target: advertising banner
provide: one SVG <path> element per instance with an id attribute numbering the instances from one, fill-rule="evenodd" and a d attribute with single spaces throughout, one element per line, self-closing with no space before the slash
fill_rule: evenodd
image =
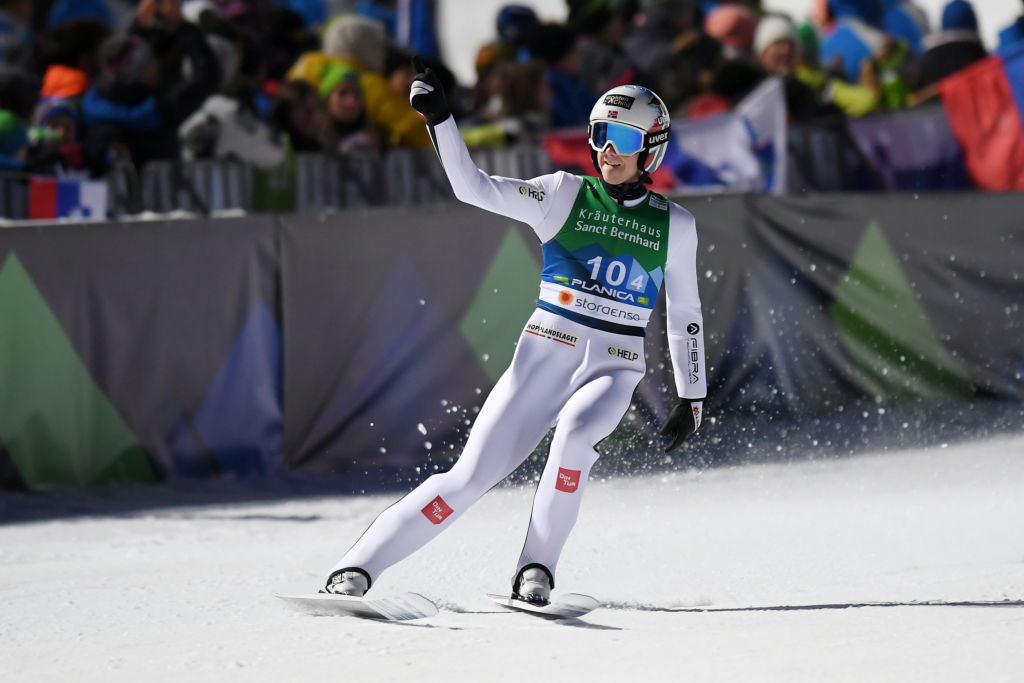
<path id="1" fill-rule="evenodd" d="M 538 294 L 541 249 L 531 228 L 463 204 L 446 204 L 238 218 L 20 227 L 0 229 L 0 486 L 36 490 L 179 478 L 255 476 L 285 473 L 337 474 L 355 481 L 380 480 L 387 472 L 396 487 L 454 463 L 481 404 L 509 362 Z M 717 462 L 739 457 L 787 457 L 819 451 L 844 453 L 890 437 L 900 444 L 956 427 L 961 435 L 997 424 L 998 407 L 1021 417 L 1024 400 L 1024 239 L 1022 195 L 827 195 L 805 199 L 751 195 L 679 198 L 698 219 L 697 269 L 705 322 L 708 376 L 705 426 L 679 456 L 685 461 Z M 656 309 L 645 338 L 648 371 L 617 434 L 600 446 L 604 463 L 619 463 L 625 473 L 665 462 L 658 427 L 676 400 L 664 335 L 664 311 Z M 918 418 L 896 418 L 910 407 Z"/>

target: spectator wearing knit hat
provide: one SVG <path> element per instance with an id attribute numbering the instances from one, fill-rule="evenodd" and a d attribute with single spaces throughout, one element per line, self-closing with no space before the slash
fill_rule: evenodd
<path id="1" fill-rule="evenodd" d="M 362 92 L 359 73 L 355 69 L 339 70 L 334 71 L 322 84 L 321 93 L 326 92 L 326 115 L 325 146 L 328 151 L 340 154 L 344 154 L 356 151 L 371 152 L 380 152 L 380 142 L 369 121 Z"/>
<path id="2" fill-rule="evenodd" d="M 499 43 L 511 49 L 514 54 L 526 46 L 529 37 L 533 31 L 540 23 L 535 11 L 529 6 L 517 4 L 509 4 L 501 7 L 496 15 L 495 26 Z"/>
<path id="3" fill-rule="evenodd" d="M 77 109 L 69 100 L 60 98 L 48 98 L 41 101 L 33 114 L 32 123 L 34 128 L 45 127 L 53 131 L 53 135 L 47 136 L 52 140 L 58 140 L 64 143 L 75 143 L 77 139 L 77 120 L 79 116 Z"/>
<path id="4" fill-rule="evenodd" d="M 795 25 L 789 18 L 781 15 L 770 14 L 762 17 L 758 22 L 753 42 L 753 51 L 754 55 L 768 74 L 783 76 L 792 73 L 796 65 L 797 55 L 797 33 Z"/>
<path id="5" fill-rule="evenodd" d="M 110 26 L 102 20 L 94 18 L 69 19 L 37 36 L 36 49 L 40 65 L 44 69 L 39 104 L 33 116 L 27 162 L 30 171 L 43 173 L 66 172 L 86 166 L 79 133 L 81 126 L 81 101 L 100 71 L 98 56 L 99 48 L 112 32 Z"/>
<path id="6" fill-rule="evenodd" d="M 352 14 L 345 14 L 333 20 L 324 31 L 323 52 L 304 53 L 288 72 L 287 79 L 304 79 L 319 90 L 325 76 L 334 68 L 355 69 L 359 74 L 361 90 L 371 125 L 385 147 L 408 146 L 427 148 L 431 146 L 430 138 L 421 118 L 409 104 L 408 98 L 394 92 L 384 74 L 387 44 L 385 24 L 373 19 Z"/>
<path id="7" fill-rule="evenodd" d="M 977 19 L 972 6 L 967 0 L 953 0 L 945 5 L 942 15 L 940 31 L 925 38 L 926 50 L 919 63 L 919 87 L 924 88 L 936 84 L 945 77 L 985 57 L 987 52 L 982 45 L 978 31 Z"/>
<path id="8" fill-rule="evenodd" d="M 68 175 L 78 170 L 87 168 L 81 142 L 78 134 L 80 117 L 77 106 L 72 101 L 59 98 L 47 98 L 41 101 L 34 114 L 29 136 L 29 146 L 26 158 L 26 170 L 37 173 Z"/>
<path id="9" fill-rule="evenodd" d="M 817 93 L 795 75 L 798 51 L 798 36 L 796 26 L 787 16 L 775 14 L 766 14 L 759 20 L 753 43 L 754 54 L 767 75 L 780 77 L 783 82 L 787 109 L 790 119 L 794 121 L 805 120 L 823 114 L 825 110 Z"/>
<path id="10" fill-rule="evenodd" d="M 60 98 L 67 99 L 80 98 L 91 86 L 100 69 L 98 58 L 99 48 L 111 33 L 110 27 L 99 19 L 81 18 L 67 21 L 41 34 L 36 41 L 39 57 L 45 69 L 40 93 L 43 98 Z"/>

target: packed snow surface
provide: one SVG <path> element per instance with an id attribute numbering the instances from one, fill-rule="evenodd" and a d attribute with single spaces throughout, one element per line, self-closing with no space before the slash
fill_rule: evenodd
<path id="1" fill-rule="evenodd" d="M 228 484 L 215 504 L 164 486 L 90 494 L 83 509 L 81 494 L 0 495 L 0 612 L 0 658 L 7 683 L 26 681 L 518 681 L 1024 681 L 1024 435 L 976 443 L 844 458 L 692 471 L 590 482 L 579 523 L 558 567 L 556 591 L 591 593 L 605 606 L 578 621 L 554 622 L 500 609 L 483 594 L 507 589 L 527 524 L 533 492 L 527 488 L 496 488 L 430 546 L 382 575 L 370 595 L 413 590 L 435 599 L 442 611 L 428 620 L 398 624 L 343 617 L 312 617 L 290 610 L 274 593 L 317 590 L 327 570 L 395 495 L 244 499 Z"/>

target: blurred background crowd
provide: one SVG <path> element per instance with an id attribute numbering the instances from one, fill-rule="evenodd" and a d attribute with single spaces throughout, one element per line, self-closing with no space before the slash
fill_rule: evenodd
<path id="1" fill-rule="evenodd" d="M 829 116 L 857 117 L 916 106 L 937 96 L 939 81 L 988 55 L 978 33 L 977 9 L 969 0 L 952 0 L 944 6 L 939 25 L 931 25 L 914 0 L 818 0 L 809 18 L 763 11 L 759 1 L 641 0 L 566 0 L 566 21 L 555 24 L 525 5 L 502 5 L 475 56 L 475 83 L 459 83 L 444 62 L 436 28 L 436 1 L 421 0 L 0 0 L 0 168 L 31 173 L 101 177 L 117 161 L 140 167 L 156 159 L 235 159 L 267 169 L 281 163 L 287 152 L 382 152 L 394 147 L 429 147 L 425 126 L 408 104 L 412 53 L 420 54 L 440 76 L 465 139 L 472 146 L 498 146 L 534 140 L 553 130 L 583 126 L 597 95 L 619 83 L 647 84 L 664 98 L 675 119 L 704 117 L 729 110 L 769 75 L 783 78 L 788 119 L 794 122 Z M 1000 33 L 997 51 L 1008 55 L 1024 42 L 1024 14 Z"/>

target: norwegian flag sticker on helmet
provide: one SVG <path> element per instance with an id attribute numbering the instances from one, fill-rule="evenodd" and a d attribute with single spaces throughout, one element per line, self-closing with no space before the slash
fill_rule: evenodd
<path id="1" fill-rule="evenodd" d="M 610 119 L 617 119 L 618 117 L 618 112 L 615 110 L 609 110 L 606 116 Z"/>

